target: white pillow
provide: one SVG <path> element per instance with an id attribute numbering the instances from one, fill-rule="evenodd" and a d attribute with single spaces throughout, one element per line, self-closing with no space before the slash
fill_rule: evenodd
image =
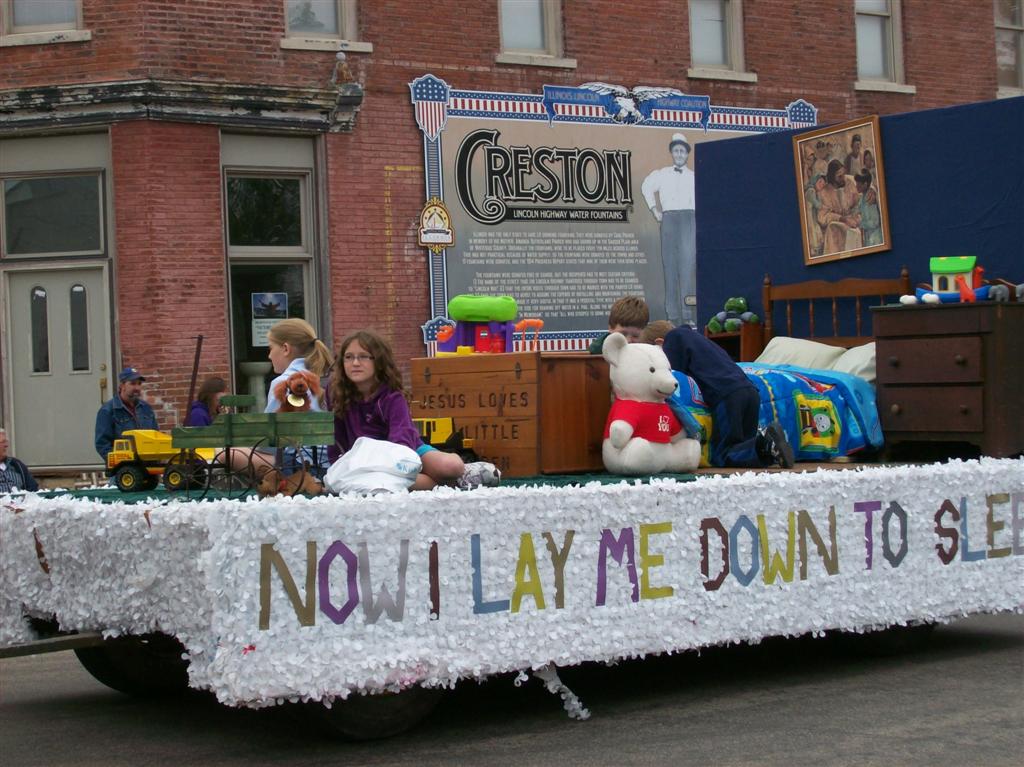
<path id="1" fill-rule="evenodd" d="M 848 373 L 859 377 L 870 383 L 874 384 L 876 377 L 876 351 L 874 341 L 866 344 L 848 349 L 831 366 L 831 371 Z"/>
<path id="2" fill-rule="evenodd" d="M 807 368 L 830 369 L 834 362 L 847 351 L 843 348 L 797 338 L 779 336 L 772 338 L 754 362 L 765 364 L 788 364 Z"/>

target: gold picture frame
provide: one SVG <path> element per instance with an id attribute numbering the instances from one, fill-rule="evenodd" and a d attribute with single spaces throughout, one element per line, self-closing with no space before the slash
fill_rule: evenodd
<path id="1" fill-rule="evenodd" d="M 892 249 L 878 115 L 863 118 L 793 136 L 795 166 L 805 266 L 859 256 Z"/>

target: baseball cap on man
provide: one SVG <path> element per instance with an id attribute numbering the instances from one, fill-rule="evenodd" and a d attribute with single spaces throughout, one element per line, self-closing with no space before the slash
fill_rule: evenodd
<path id="1" fill-rule="evenodd" d="M 134 367 L 125 367 L 119 374 L 118 379 L 120 383 L 137 380 L 140 381 L 146 381 L 145 377 Z"/>

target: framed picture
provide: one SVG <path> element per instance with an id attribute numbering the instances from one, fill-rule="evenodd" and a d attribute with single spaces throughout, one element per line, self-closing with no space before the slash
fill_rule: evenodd
<path id="1" fill-rule="evenodd" d="M 804 259 L 806 265 L 859 256 L 891 249 L 891 244 L 878 116 L 872 116 L 794 136 L 793 142 Z"/>

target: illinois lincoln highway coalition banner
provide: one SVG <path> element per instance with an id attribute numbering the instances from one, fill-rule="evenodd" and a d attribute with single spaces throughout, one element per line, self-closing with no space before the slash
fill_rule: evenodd
<path id="1" fill-rule="evenodd" d="M 606 326 L 609 306 L 628 293 L 645 297 L 653 318 L 701 324 L 696 314 L 696 283 L 700 260 L 695 235 L 700 210 L 695 197 L 694 157 L 703 142 L 815 125 L 817 109 L 801 99 L 780 110 L 713 106 L 707 96 L 685 94 L 673 88 L 587 83 L 578 87 L 545 86 L 539 95 L 461 91 L 429 73 L 410 83 L 415 118 L 423 136 L 427 187 L 419 237 L 431 257 L 431 317 L 424 325 L 424 340 L 431 348 L 438 328 L 444 326 L 447 300 L 458 294 L 511 295 L 517 300 L 521 316 L 543 318 L 542 350 L 581 349 Z"/>

